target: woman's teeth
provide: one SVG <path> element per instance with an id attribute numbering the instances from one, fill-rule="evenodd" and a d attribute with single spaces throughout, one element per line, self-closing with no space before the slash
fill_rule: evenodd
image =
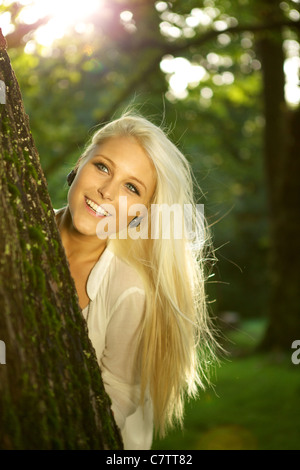
<path id="1" fill-rule="evenodd" d="M 86 197 L 86 202 L 90 208 L 91 207 L 97 214 L 98 215 L 107 216 L 111 215 L 101 207 L 91 200 L 87 198 Z"/>

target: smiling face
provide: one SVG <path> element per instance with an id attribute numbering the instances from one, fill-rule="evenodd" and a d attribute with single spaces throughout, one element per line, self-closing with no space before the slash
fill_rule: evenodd
<path id="1" fill-rule="evenodd" d="M 68 202 L 73 225 L 76 231 L 84 235 L 95 235 L 99 221 L 102 228 L 108 223 L 116 228 L 117 232 L 124 227 L 118 223 L 122 219 L 126 227 L 134 217 L 130 209 L 135 204 L 148 205 L 154 193 L 156 182 L 156 173 L 153 163 L 136 139 L 130 136 L 110 138 L 99 144 L 79 168 L 68 194 Z M 125 207 L 125 215 L 123 207 Z"/>

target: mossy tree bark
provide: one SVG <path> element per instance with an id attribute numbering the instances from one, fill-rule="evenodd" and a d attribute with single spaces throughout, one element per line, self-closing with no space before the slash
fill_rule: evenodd
<path id="1" fill-rule="evenodd" d="M 300 188 L 299 184 L 300 164 L 300 145 L 299 141 L 300 125 L 300 108 L 294 109 L 288 109 L 285 101 L 284 90 L 285 83 L 284 68 L 283 37 L 280 31 L 275 33 L 265 32 L 259 42 L 263 74 L 263 92 L 266 122 L 264 139 L 265 147 L 265 157 L 266 179 L 269 198 L 270 232 L 271 243 L 270 252 L 270 282 L 269 321 L 267 329 L 261 345 L 261 349 L 276 349 L 289 351 L 294 340 L 300 338 L 300 306 L 299 297 L 300 275 L 300 251 L 299 247 L 300 229 L 299 209 L 300 205 Z M 274 21 L 281 19 L 282 12 L 266 0 L 260 4 L 263 16 Z"/>
<path id="2" fill-rule="evenodd" d="M 88 337 L 86 325 L 81 313 L 74 285 L 56 225 L 53 211 L 36 149 L 30 131 L 28 117 L 25 113 L 18 84 L 5 49 L 5 41 L 0 30 L 0 194 L 1 199 L 0 210 L 0 340 L 6 344 L 6 364 L 0 364 L 0 449 L 121 449 L 123 444 L 111 411 L 109 398 L 105 392 L 94 350 Z"/>

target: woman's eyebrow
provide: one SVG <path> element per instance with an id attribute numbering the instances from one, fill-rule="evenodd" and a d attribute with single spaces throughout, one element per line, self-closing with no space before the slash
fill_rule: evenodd
<path id="1" fill-rule="evenodd" d="M 94 155 L 94 158 L 97 157 L 101 156 L 102 157 L 109 161 L 112 165 L 114 167 L 115 167 L 115 163 L 110 159 L 106 156 L 102 154 L 98 153 Z"/>
<path id="2" fill-rule="evenodd" d="M 104 155 L 99 153 L 98 153 L 94 155 L 94 157 L 98 157 L 100 156 L 110 162 L 113 167 L 115 168 L 115 164 L 111 159 Z M 140 180 L 134 176 L 129 176 L 128 178 L 136 181 L 145 188 L 145 191 L 147 191 L 147 189 L 144 183 Z"/>

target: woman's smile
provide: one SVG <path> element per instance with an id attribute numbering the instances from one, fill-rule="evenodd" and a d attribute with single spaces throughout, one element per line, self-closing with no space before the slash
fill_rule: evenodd
<path id="1" fill-rule="evenodd" d="M 92 215 L 96 217 L 108 217 L 112 215 L 101 206 L 91 199 L 85 196 L 85 199 L 86 207 L 88 211 Z"/>

